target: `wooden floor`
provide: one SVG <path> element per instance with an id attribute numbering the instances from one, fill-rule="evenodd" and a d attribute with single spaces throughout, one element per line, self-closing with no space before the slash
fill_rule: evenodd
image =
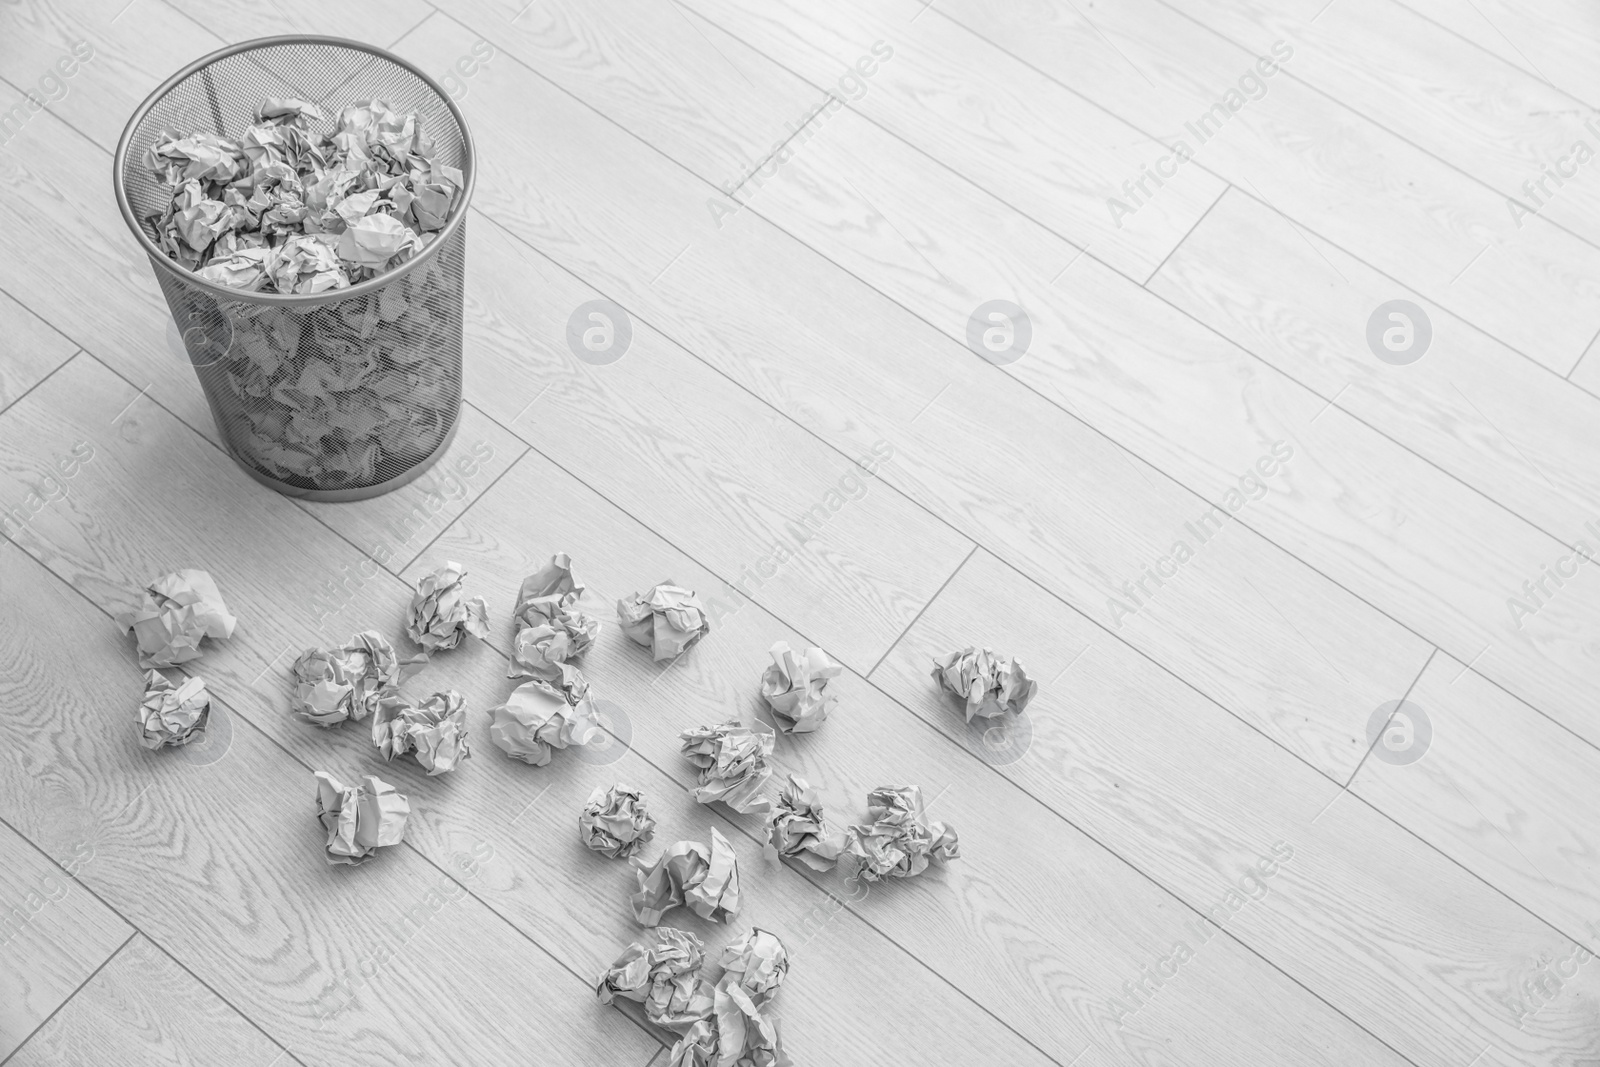
<path id="1" fill-rule="evenodd" d="M 1600 531 L 1600 159 L 1600 55 L 1600 9 L 1585 0 L 285 0 L 0 0 L 0 109 L 22 99 L 80 39 L 95 51 L 0 148 L 0 653 L 0 1063 L 389 1065 L 399 1063 L 665 1065 L 667 1035 L 594 1000 L 592 978 L 634 935 L 628 869 L 580 847 L 574 817 L 591 788 L 619 779 L 647 791 L 665 842 L 723 831 L 739 850 L 747 905 L 733 930 L 673 915 L 717 946 L 754 923 L 789 942 L 794 968 L 776 1006 L 797 1064 L 1505 1066 L 1600 1064 L 1600 567 L 1578 565 Z M 221 449 L 193 369 L 173 351 L 165 302 L 112 201 L 111 152 L 131 110 L 170 72 L 225 43 L 287 31 L 360 37 L 451 80 L 481 152 L 468 235 L 467 407 L 452 452 L 412 487 L 360 505 L 299 504 L 248 481 Z M 461 560 L 495 616 L 493 639 L 438 658 L 410 689 L 460 688 L 471 708 L 476 758 L 443 779 L 403 762 L 382 769 L 413 802 L 407 841 L 357 870 L 324 864 L 310 773 L 378 770 L 365 730 L 315 731 L 286 713 L 292 654 L 374 625 L 397 638 L 410 583 L 445 559 Z M 677 731 L 760 709 L 757 679 L 778 639 L 822 646 L 845 666 L 840 706 L 819 734 L 779 740 L 777 769 L 809 777 L 839 822 L 859 819 L 872 786 L 917 782 L 962 837 L 960 861 L 846 901 L 838 877 L 782 866 L 762 852 L 760 818 L 694 805 Z M 665 672 L 610 623 L 584 665 L 599 694 L 625 710 L 632 745 L 614 765 L 513 763 L 488 743 L 485 711 L 502 700 L 516 584 L 557 550 L 573 554 L 593 613 L 666 577 L 741 607 Z M 110 617 L 146 579 L 185 565 L 209 569 L 241 624 L 196 664 L 217 701 L 210 762 L 137 746 L 137 657 Z M 972 643 L 1016 653 L 1042 685 L 1017 759 L 986 755 L 929 677 L 930 657 Z M 632 346 L 611 365 L 580 363 L 564 341 L 569 315 L 600 297 L 627 310 Z M 1416 363 L 1382 362 L 1368 342 L 1368 319 L 1393 299 L 1421 307 L 1432 341 Z M 1021 358 L 991 362 L 969 347 L 969 319 L 993 299 L 1020 305 L 1032 329 Z M 1416 710 L 1409 764 L 1368 732 L 1375 712 L 1401 699 Z M 819 535 L 770 575 L 772 546 L 829 494 L 839 502 Z M 835 491 L 875 446 L 893 456 L 846 496 Z M 94 451 L 71 479 L 46 480 L 79 441 Z"/>

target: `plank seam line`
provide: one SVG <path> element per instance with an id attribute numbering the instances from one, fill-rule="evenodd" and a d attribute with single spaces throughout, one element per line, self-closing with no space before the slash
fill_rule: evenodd
<path id="1" fill-rule="evenodd" d="M 1478 487 L 1439 465 L 1436 461 L 1420 453 L 1394 438 L 1373 423 L 1341 406 L 1339 410 L 1369 430 L 1399 449 L 1412 455 L 1419 461 L 1433 468 L 1446 478 L 1456 483 L 1484 500 L 1494 507 L 1502 511 L 1558 544 L 1570 550 L 1574 547 L 1562 538 L 1557 536 L 1531 520 L 1523 516 Z M 710 184 L 706 179 L 673 158 L 609 116 L 594 106 L 563 87 L 518 57 L 515 53 L 508 51 L 507 55 L 517 64 L 527 70 L 537 78 L 545 82 L 562 94 L 568 97 L 581 106 L 616 127 L 627 136 L 637 141 L 643 146 L 659 155 L 670 164 L 679 168 L 696 180 L 704 184 Z M 1319 399 L 1328 400 L 1320 392 L 1309 387 L 1303 382 L 1272 364 L 1253 351 L 1223 334 L 1185 309 L 1175 304 L 1160 294 L 1148 289 L 1143 289 L 1183 317 L 1193 322 L 1201 328 L 1217 337 L 1221 341 L 1260 363 L 1266 369 L 1267 373 L 1279 375 L 1285 380 L 1298 386 L 1310 395 Z M 768 216 L 762 213 L 759 208 L 751 207 L 752 211 L 779 232 L 784 234 L 801 246 L 808 248 L 811 252 L 856 280 L 861 284 L 876 293 L 882 298 L 930 327 L 934 332 L 942 335 L 951 340 L 958 340 L 925 318 L 919 313 L 907 307 L 883 292 L 872 284 L 841 265 L 835 260 L 800 238 Z M 1008 202 L 985 189 L 960 172 L 932 156 L 918 146 L 906 140 L 899 135 L 859 112 L 855 112 L 880 130 L 904 144 L 909 148 L 943 168 L 959 179 L 966 182 L 985 196 L 989 197 L 1037 225 L 1042 229 L 1054 235 L 1072 247 L 1079 247 L 1068 238 L 1012 205 Z M 1261 534 L 1252 527 L 1251 529 L 1266 542 L 1274 546 L 1291 558 L 1296 560 L 1324 578 L 1337 585 L 1347 593 L 1359 600 L 1403 628 L 1417 636 L 1426 643 L 1432 645 L 1438 644 L 1392 617 L 1389 613 L 1335 580 L 1318 568 L 1314 567 L 1296 554 L 1288 550 L 1271 538 Z M 1027 383 L 1006 371 L 1002 371 L 1023 387 L 1041 399 L 1100 436 L 1115 448 L 1132 458 L 1143 459 L 1139 455 L 1104 431 L 1062 406 Z M 481 208 L 474 208 L 477 214 L 493 222 L 508 234 L 567 272 L 587 286 L 598 291 L 603 291 L 581 276 L 570 270 L 518 235 L 492 215 Z M 765 56 L 776 66 L 809 85 L 816 86 L 777 60 L 754 48 L 737 35 L 730 32 L 719 26 L 719 30 L 758 54 Z M 1307 232 L 1348 256 L 1387 278 L 1395 280 L 1386 273 L 1373 266 L 1369 263 L 1333 242 L 1329 241 L 1310 227 L 1300 226 Z M 1187 492 L 1197 500 L 1211 503 L 1195 490 L 1166 471 L 1152 463 L 1148 464 L 1158 471 L 1181 490 Z M 1475 326 L 1459 315 L 1447 308 L 1442 308 L 1448 313 L 1496 343 L 1501 345 L 1510 351 L 1521 353 L 1512 346 Z M 1497 682 L 1495 684 L 1531 707 L 1570 733 L 1572 729 L 1559 722 L 1525 698 L 1513 692 Z M 1081 252 L 1100 263 L 1108 269 L 1136 285 L 1138 282 L 1096 256 L 1086 248 L 1082 248 Z M 1240 193 L 1261 204 L 1269 210 L 1287 220 L 1289 217 L 1241 188 Z M 949 19 L 952 23 L 981 40 L 988 40 L 946 15 L 941 10 L 940 15 Z M 470 26 L 446 12 L 440 12 L 444 17 L 473 32 L 478 32 Z M 630 312 L 670 339 L 671 335 L 635 312 Z M 1144 132 L 1113 113 L 1106 111 L 1115 120 L 1122 123 L 1139 132 Z M 773 410 L 777 410 L 763 398 L 751 393 L 753 397 Z M 1224 183 L 1226 193 L 1226 187 L 1238 188 L 1233 186 L 1220 176 L 1208 171 Z M 699 359 L 701 358 L 689 348 L 679 343 L 679 347 Z M 1529 359 L 1547 373 L 1555 374 L 1553 370 Z M 1105 111 L 1103 107 L 1083 97 L 1089 103 L 1100 110 Z M 719 373 L 724 373 L 706 360 L 700 359 Z M 1409 286 L 1397 281 L 1395 283 L 1410 291 L 1415 291 Z M 1033 69 L 1027 62 L 1013 56 L 1016 61 Z M 1585 739 L 1585 743 L 1600 750 L 1600 746 Z M 1076 95 L 1082 97 L 1079 93 L 1067 86 L 1061 86 Z M 1006 54 L 1012 55 L 991 42 L 990 44 Z M 951 528 L 966 536 L 971 537 L 952 525 Z M 793 422 L 793 418 L 780 411 L 779 413 Z M 1213 202 L 1212 208 L 1222 199 L 1219 195 L 1218 200 Z M 1596 399 L 1600 401 L 1600 396 L 1591 393 Z M 1055 79 L 1051 78 L 1054 83 L 1060 85 Z M 711 25 L 718 25 L 713 21 Z M 1429 303 L 1436 303 L 1430 299 Z M 1302 225 L 1297 222 L 1293 225 Z M 745 388 L 746 393 L 751 391 Z M 1580 736 L 1574 733 L 1573 736 Z"/>
<path id="2" fill-rule="evenodd" d="M 1426 660 L 1400 699 L 1396 707 L 1385 722 L 1384 727 L 1374 736 L 1354 770 L 1344 785 L 1344 790 L 1350 790 L 1361 769 L 1381 739 L 1393 717 L 1405 703 L 1440 650 L 1436 646 L 1431 649 Z"/>
<path id="3" fill-rule="evenodd" d="M 904 627 L 874 664 L 862 677 L 869 680 L 876 670 L 900 642 L 915 626 L 929 607 L 934 603 L 970 560 L 978 550 L 979 545 L 975 542 L 967 554 L 955 567 L 932 595 L 918 611 L 912 620 Z"/>
<path id="4" fill-rule="evenodd" d="M 53 1010 L 0 1062 L 0 1067 L 9 1062 L 69 1003 L 136 937 L 141 936 L 135 927 L 123 942 L 106 957 L 67 997 L 63 998 Z"/>
<path id="5" fill-rule="evenodd" d="M 1595 110 L 1594 105 L 1571 91 L 1556 85 L 1536 71 L 1530 71 L 1520 65 L 1492 51 L 1446 24 L 1400 0 L 1392 0 L 1395 5 L 1409 11 L 1417 17 L 1433 24 L 1482 53 L 1533 80 L 1550 88 L 1583 106 Z M 1504 38 L 1503 32 L 1485 17 L 1484 21 Z"/>
<path id="6" fill-rule="evenodd" d="M 1079 99 L 1135 132 L 1142 134 L 1148 139 L 1164 145 L 1160 138 L 1153 135 L 1127 118 L 1111 110 L 1023 58 L 1008 50 L 971 27 L 956 20 L 942 11 L 938 11 L 939 15 L 975 38 L 984 42 Z M 1537 368 L 1556 377 L 1561 377 L 1553 369 L 1534 359 L 1520 348 L 1501 338 L 1475 323 L 1463 313 L 1452 309 L 1438 301 L 1427 297 L 1422 298 L 1448 313 L 1473 330 L 1509 351 L 1519 356 Z M 1418 289 L 1329 238 L 1314 228 L 1302 222 L 1291 220 L 1292 224 L 1331 247 L 1337 249 L 1351 259 L 1359 263 L 1408 292 L 1422 295 Z M 1278 210 L 1248 191 L 1235 186 L 1241 194 L 1251 199 L 1284 218 L 1289 219 L 1288 215 Z M 1226 183 L 1227 179 L 1209 167 L 1203 162 L 1195 160 L 1196 166 L 1218 180 Z M 1115 267 L 1091 253 L 1087 253 L 1109 269 L 1118 273 L 1123 273 Z M 1048 231 L 1076 246 L 1069 238 L 1050 227 L 1044 226 Z M 868 117 L 892 136 L 897 136 L 892 130 L 888 130 Z M 1010 207 L 1010 203 L 991 193 L 996 199 Z M 1584 391 L 1600 399 L 1600 395 L 1586 388 Z M 1025 212 L 1018 212 L 1033 221 L 1038 222 Z M 922 151 L 910 142 L 905 142 L 913 148 Z M 937 163 L 937 158 L 929 156 Z M 1182 313 L 1183 308 L 1176 308 Z"/>
<path id="7" fill-rule="evenodd" d="M 1191 906 L 1179 895 L 1164 885 L 1157 879 L 1141 870 L 1138 866 L 1127 859 L 1114 849 L 1111 848 L 1092 834 L 1089 833 L 1056 810 L 1051 805 L 1047 804 L 1019 784 L 1012 780 L 1001 774 L 998 768 L 990 767 L 991 771 L 999 776 L 1011 786 L 1037 803 L 1046 811 L 1054 815 L 1058 819 L 1070 826 L 1089 840 L 1093 842 L 1099 847 L 1106 851 L 1107 854 L 1114 857 L 1133 871 L 1170 896 L 1185 907 L 1190 907 L 1191 911 L 1197 910 Z M 865 925 L 875 931 L 887 941 L 894 945 L 911 958 L 915 960 L 924 968 L 929 971 L 932 975 L 950 986 L 953 990 L 990 1016 L 995 1018 L 997 1023 L 1014 1033 L 1021 1040 L 1036 1048 L 1038 1047 L 1026 1037 L 1018 1032 L 1003 1020 L 998 1018 L 985 1006 L 978 1002 L 969 994 L 955 985 L 952 981 L 934 969 L 915 954 L 910 952 L 894 938 L 885 933 L 874 924 L 868 921 L 853 909 L 850 909 L 852 914 Z M 1314 991 L 1306 987 L 1297 979 L 1253 947 L 1239 939 L 1239 937 L 1231 932 L 1225 931 L 1231 939 L 1236 941 L 1241 947 L 1262 961 L 1262 963 L 1281 974 L 1288 980 L 1306 991 L 1311 996 L 1317 999 L 1331 1010 L 1342 1017 L 1346 1018 L 1351 1024 L 1368 1033 L 1373 1039 L 1386 1047 L 1390 1047 L 1374 1034 L 1369 1031 L 1357 1021 L 1346 1014 L 1339 1008 L 1327 1001 Z M 1516 908 L 1523 911 L 1555 932 L 1565 937 L 1568 936 L 1547 920 L 1511 897 L 1479 875 L 1453 859 L 1453 858 L 1441 852 L 1441 856 L 1448 861 L 1452 863 L 1460 869 L 1471 879 L 1477 880 L 1482 883 L 1492 891 L 1499 894 Z M 529 447 L 516 462 L 521 462 L 531 451 L 539 454 L 554 466 L 566 473 L 576 481 L 586 486 L 599 497 L 626 514 L 636 522 L 640 521 L 629 512 L 612 501 L 604 494 L 594 488 L 550 457 L 546 456 L 530 443 Z M 885 698 L 898 705 L 903 709 L 943 736 L 948 744 L 954 745 L 956 743 L 936 727 L 930 723 L 914 710 L 909 708 L 891 694 L 888 693 L 875 683 L 869 679 L 863 678 L 864 682 L 880 692 Z M 310 766 L 292 752 L 287 749 L 274 738 L 269 735 L 249 717 L 240 712 L 235 709 L 236 713 L 247 722 L 259 733 L 270 742 L 290 757 L 290 759 L 304 767 Z M 517 924 L 502 914 L 494 907 L 485 901 L 463 885 L 463 889 L 475 898 L 488 910 L 493 912 L 525 938 L 537 946 L 548 955 L 550 955 L 549 950 L 540 945 L 519 928 Z M 1420 841 L 1426 846 L 1438 852 L 1437 848 L 1399 823 L 1386 813 L 1372 806 L 1368 801 L 1358 796 L 1362 803 L 1366 805 L 1386 820 L 1393 822 L 1402 830 Z M 81 596 L 97 610 L 101 611 L 102 614 L 106 614 L 106 610 L 88 599 L 87 595 L 83 593 L 64 581 L 41 562 L 36 559 L 34 559 L 34 563 L 44 569 L 49 573 L 58 581 L 66 584 Z M 646 524 L 640 523 L 641 526 L 653 533 L 663 541 L 676 550 L 681 552 L 687 557 L 703 567 L 704 565 L 690 553 L 685 552 L 670 540 L 654 530 Z M 682 788 L 681 783 L 677 782 L 676 777 L 667 772 L 653 761 L 645 757 L 641 753 L 640 757 L 643 761 L 655 769 L 670 781 Z M 446 876 L 454 880 L 454 877 L 447 871 L 440 867 L 429 858 L 418 851 L 415 845 L 408 842 L 406 844 L 427 863 Z M 731 826 L 735 831 L 743 834 L 749 839 L 754 840 L 754 837 L 742 827 L 734 825 L 725 815 L 718 814 L 723 818 L 724 822 Z M 107 366 L 91 353 L 86 353 L 98 363 L 99 363 L 112 373 L 126 382 L 126 378 L 116 372 L 114 368 Z M 192 427 L 188 427 L 191 432 L 221 452 L 220 446 L 206 438 Z M 769 610 L 762 606 L 763 611 L 773 618 L 783 622 L 787 626 L 789 625 L 786 621 L 775 615 Z M 187 425 L 179 418 L 174 414 L 169 411 L 168 415 L 181 425 Z M 489 646 L 504 659 L 506 655 L 492 645 Z M 329 530 L 337 538 L 344 540 L 343 536 L 336 531 Z M 34 557 L 19 546 L 15 546 L 31 559 Z M 1040 1049 L 1041 1054 L 1044 1055 L 1053 1062 L 1058 1062 Z M 403 587 L 405 585 L 404 581 L 396 576 L 392 575 Z M 165 410 L 168 410 L 153 397 L 151 399 Z M 559 960 L 556 960 L 557 964 L 570 971 L 570 968 L 566 968 Z M 967 756 L 976 760 L 976 756 L 968 752 Z M 789 627 L 799 634 L 800 632 L 797 627 Z M 706 569 L 712 573 L 716 573 L 712 568 L 706 567 Z M 1180 678 L 1177 680 L 1182 684 L 1188 684 Z M 1229 713 L 1226 708 L 1221 708 L 1225 713 Z M 512 432 L 515 437 L 514 432 L 508 429 L 507 432 Z M 1396 1051 L 1396 1056 L 1402 1055 Z M 961 748 L 963 752 L 966 752 L 965 748 Z M 826 892 L 819 887 L 819 891 Z M 643 1029 L 642 1024 L 637 1024 Z M 786 869 L 792 869 L 786 865 Z M 1568 940 L 1576 940 L 1569 937 Z M 1028 578 L 1031 582 L 1034 579 Z M 1219 703 L 1218 707 L 1223 707 Z M 1402 1060 L 1406 1057 L 1401 1056 Z M 350 547 L 355 548 L 352 544 Z M 652 1033 L 650 1036 L 655 1037 Z M 8 536 L 7 540 L 11 540 Z M 1203 697 L 1206 695 L 1201 693 Z"/>
<path id="8" fill-rule="evenodd" d="M 479 500 L 483 499 L 494 487 L 516 464 L 528 451 L 530 447 L 523 439 L 507 430 L 516 441 L 524 446 L 522 453 L 518 453 L 501 473 L 494 478 L 479 492 L 473 496 L 461 510 L 448 522 L 444 524 L 424 546 L 402 564 L 399 571 L 390 571 L 407 585 L 411 584 L 404 579 L 402 572 L 417 563 L 433 546 L 444 533 L 448 531 L 451 526 L 465 516 Z M 354 542 L 346 539 L 347 543 L 354 547 Z M 383 566 L 373 559 L 374 565 Z M 475 405 L 472 405 L 474 411 L 478 411 Z M 462 403 L 467 404 L 464 398 Z M 367 558 L 372 558 L 368 553 Z"/>
<path id="9" fill-rule="evenodd" d="M 49 862 L 59 868 L 72 884 L 76 884 L 104 907 L 132 929 L 135 935 L 142 937 L 209 992 L 248 1023 L 297 1064 L 302 1062 L 252 1018 L 197 974 L 158 940 L 109 902 L 84 881 L 66 871 L 64 867 L 4 816 L 0 816 L 0 824 L 8 828 Z M 48 575 L 93 606 L 93 602 L 35 558 L 19 545 L 10 542 L 22 555 L 44 569 Z M 0 1067 L 4 1067 L 4 1061 L 0 1061 Z"/>
<path id="10" fill-rule="evenodd" d="M 79 132 L 82 133 L 82 131 Z M 1509 347 L 1508 345 L 1507 347 Z M 1331 242 L 1330 241 L 1330 243 L 1331 243 Z M 1587 390 L 1586 391 L 1587 393 Z"/>
<path id="11" fill-rule="evenodd" d="M 1145 290 L 1160 297 L 1148 288 L 1150 283 L 1177 252 L 1196 231 L 1213 210 L 1234 187 L 1231 183 L 1225 183 L 1215 199 L 1204 209 L 1185 233 L 1171 248 L 1139 286 Z M 1055 235 L 1064 240 L 1068 240 L 1060 235 Z M 1068 241 L 1069 246 L 1073 242 Z"/>
<path id="12" fill-rule="evenodd" d="M 550 950 L 533 938 L 514 922 L 496 908 L 480 897 L 469 888 L 462 884 L 463 890 L 477 900 L 486 910 L 490 912 L 512 929 L 525 940 L 547 956 L 560 968 L 578 979 L 583 983 L 585 988 L 592 988 L 592 980 L 578 972 L 558 957 Z M 311 765 L 295 753 L 287 748 L 273 736 L 269 734 L 250 716 L 244 713 L 238 705 L 223 699 L 213 692 L 212 697 L 213 701 L 218 703 L 230 710 L 234 717 L 245 722 L 265 740 L 270 744 L 277 748 L 292 761 L 308 772 L 312 770 Z M 42 567 L 51 577 L 76 593 L 81 597 L 97 611 L 109 618 L 112 617 L 112 613 L 104 607 L 97 604 L 75 586 L 67 582 L 47 566 L 35 557 L 8 535 L 0 533 L 4 537 L 5 541 L 10 543 L 28 559 L 38 566 Z M 443 868 L 430 857 L 420 851 L 413 842 L 407 840 L 401 842 L 430 867 L 454 881 L 459 885 L 461 884 L 451 873 Z M 179 960 L 148 935 L 144 935 L 148 939 L 187 971 L 216 995 L 242 1016 L 249 1018 L 216 990 L 202 980 L 192 971 Z M 645 1024 L 633 1018 L 626 1013 L 621 1014 L 659 1044 L 662 1040 L 660 1036 L 647 1029 Z M 132 927 L 137 933 L 145 934 L 136 924 L 131 922 L 116 909 L 112 907 L 96 894 L 93 894 L 104 904 Z M 174 415 L 168 413 L 175 421 L 194 432 L 193 427 L 188 427 Z M 176 668 L 184 672 L 186 676 L 193 676 L 188 670 L 181 666 Z M 2 816 L 0 816 L 0 823 L 10 826 L 9 822 Z M 402 586 L 407 586 L 403 580 L 391 574 Z M 261 1032 L 277 1043 L 263 1028 Z M 504 659 L 508 658 L 496 648 L 496 652 Z M 205 440 L 215 448 L 217 446 L 202 436 L 201 440 Z M 258 1030 L 262 1028 L 252 1020 L 252 1025 L 256 1025 Z M 3 1067 L 3 1061 L 0 1061 L 0 1067 Z M 84 885 L 84 889 L 88 889 L 88 885 Z M 42 855 L 44 850 L 39 849 Z M 52 857 L 50 862 L 55 862 Z M 493 648 L 490 644 L 488 647 Z M 671 779 L 670 775 L 666 776 Z M 78 884 L 83 885 L 80 881 Z"/>
<path id="13" fill-rule="evenodd" d="M 1152 654 L 1148 653 L 1134 645 L 1127 639 L 1107 628 L 1105 624 L 1074 604 L 1070 600 L 1024 570 L 1017 564 L 1008 559 L 1005 554 L 984 543 L 982 539 L 976 538 L 927 506 L 891 481 L 886 480 L 885 483 L 908 502 L 920 508 L 937 521 L 943 524 L 953 532 L 974 541 L 981 547 L 1021 575 L 1031 583 L 1114 639 L 1132 649 L 1156 666 L 1242 722 L 1248 727 L 1282 748 L 1294 758 L 1334 781 L 1338 781 L 1304 757 L 1292 751 L 1278 739 L 1266 734 L 1261 728 L 1233 710 L 1167 665 L 1154 658 Z M 629 312 L 635 317 L 688 354 L 750 395 L 758 402 L 800 428 L 803 432 L 817 440 L 827 448 L 844 458 L 850 458 L 840 448 L 821 436 L 813 429 L 796 420 L 789 414 L 775 407 L 730 376 L 714 364 L 700 356 L 666 330 L 647 317 L 633 312 Z M 1327 575 L 1276 544 L 1240 518 L 1239 524 L 1264 543 L 1272 546 L 1325 580 L 1336 586 L 1358 601 L 1364 604 L 1402 629 L 1416 637 L 1425 644 L 1437 648 L 1437 644 L 1422 634 L 1389 615 L 1384 611 L 1345 587 Z M 609 293 L 581 276 L 510 229 L 495 217 L 475 208 L 476 214 L 509 236 L 512 240 L 516 241 L 593 291 L 609 297 Z M 1600 751 L 1600 746 L 1577 734 L 1569 727 L 1491 677 L 1475 671 L 1481 677 L 1510 696 L 1529 707 L 1583 744 Z M 1180 490 L 1203 500 L 1197 493 L 1152 464 L 1152 468 L 1176 484 Z M 1129 452 L 1119 444 L 1106 438 L 1112 445 L 1125 453 L 1132 462 L 1146 462 L 1135 453 Z M 1067 416 L 1084 425 L 1096 434 L 1104 438 L 1104 432 L 1093 426 L 1078 419 L 1070 412 L 1066 412 Z M 509 432 L 532 445 L 513 430 L 489 416 L 494 421 Z M 534 445 L 533 450 L 553 463 L 556 462 Z M 593 489 L 587 482 L 580 478 L 579 481 Z M 922 321 L 915 313 L 907 312 Z"/>
<path id="14" fill-rule="evenodd" d="M 36 389 L 47 381 L 68 364 L 85 352 L 82 348 L 78 346 L 68 338 L 69 342 L 75 344 L 75 351 L 30 386 L 9 403 L 0 408 L 0 417 L 3 417 L 5 413 L 28 396 Z M 12 300 L 29 312 L 30 316 L 33 313 L 13 297 Z M 40 321 L 50 324 L 41 318 Z M 50 329 L 55 330 L 53 324 Z"/>
<path id="15" fill-rule="evenodd" d="M 1284 66 L 1281 70 L 1303 87 L 1405 144 L 1495 196 L 1512 199 L 1493 185 L 1455 163 L 1359 110 Z M 1226 44 L 1248 55 L 1258 55 L 1250 49 L 1227 34 L 1197 19 L 1165 0 L 1155 0 L 1169 10 L 1204 30 Z M 1600 242 L 1577 232 L 1541 214 L 1540 218 L 1553 227 L 1600 252 Z M 1557 89 L 1576 103 L 1583 103 L 1569 94 Z"/>

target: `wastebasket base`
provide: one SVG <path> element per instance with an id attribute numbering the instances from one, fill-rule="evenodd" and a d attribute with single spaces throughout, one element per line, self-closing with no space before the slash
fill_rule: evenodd
<path id="1" fill-rule="evenodd" d="M 442 441 L 432 453 L 399 476 L 374 485 L 342 489 L 308 489 L 277 480 L 260 471 L 236 453 L 230 452 L 235 461 L 252 479 L 285 496 L 315 502 L 349 502 L 373 498 L 403 487 L 430 469 L 453 443 L 460 423 L 459 411 Z"/>

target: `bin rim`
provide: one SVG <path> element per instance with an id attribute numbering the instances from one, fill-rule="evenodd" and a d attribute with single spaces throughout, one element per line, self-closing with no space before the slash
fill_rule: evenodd
<path id="1" fill-rule="evenodd" d="M 435 79 L 408 61 L 383 48 L 351 39 L 324 35 L 292 34 L 257 38 L 230 45 L 196 59 L 163 81 L 134 111 L 122 133 L 113 157 L 113 185 L 118 206 L 126 223 L 156 269 L 169 272 L 185 284 L 203 290 L 215 299 L 301 309 L 374 293 L 430 260 L 463 224 L 476 182 L 475 150 L 469 126 L 456 103 Z M 365 52 L 406 69 L 439 95 L 462 133 L 464 186 L 459 202 L 443 228 L 437 231 L 422 251 L 394 269 L 351 286 L 315 294 L 264 293 L 228 287 L 209 281 L 171 259 L 144 231 L 128 199 L 123 174 L 134 133 L 151 109 L 180 83 L 214 63 L 234 55 L 269 47 L 296 44 L 320 44 Z"/>

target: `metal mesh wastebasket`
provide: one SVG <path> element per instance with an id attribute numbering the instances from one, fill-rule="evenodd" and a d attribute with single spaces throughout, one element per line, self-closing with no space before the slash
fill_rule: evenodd
<path id="1" fill-rule="evenodd" d="M 463 116 L 442 88 L 414 66 L 378 48 L 334 37 L 284 36 L 244 42 L 206 56 L 171 77 L 138 107 L 122 136 L 114 160 L 114 190 L 123 216 L 146 251 L 227 448 L 248 474 L 284 494 L 316 500 L 352 500 L 375 496 L 404 484 L 426 470 L 453 440 L 461 405 L 465 216 L 475 179 L 472 143 Z M 292 97 L 316 103 L 329 118 L 312 126 L 330 133 L 342 108 L 360 101 L 383 99 L 399 114 L 414 112 L 440 163 L 460 169 L 464 181 L 447 220 L 421 251 L 394 269 L 346 288 L 305 295 L 241 291 L 212 283 L 165 255 L 155 224 L 171 199 L 171 189 L 144 166 L 144 153 L 163 129 L 236 138 L 255 121 L 255 108 L 268 97 Z"/>

